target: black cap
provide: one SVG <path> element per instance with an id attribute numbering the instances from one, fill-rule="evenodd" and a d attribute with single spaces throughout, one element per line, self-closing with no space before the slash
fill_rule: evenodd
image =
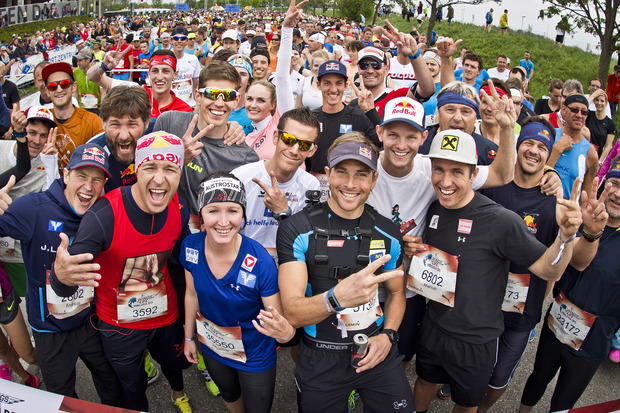
<path id="1" fill-rule="evenodd" d="M 176 26 L 171 32 L 171 36 L 173 36 L 177 34 L 185 35 L 186 36 L 188 35 L 188 31 L 185 27 L 181 26 Z"/>

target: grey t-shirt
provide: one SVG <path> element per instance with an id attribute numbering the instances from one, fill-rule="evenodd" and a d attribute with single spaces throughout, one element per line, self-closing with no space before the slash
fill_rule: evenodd
<path id="1" fill-rule="evenodd" d="M 223 139 L 205 138 L 200 139 L 204 146 L 200 154 L 195 157 L 190 164 L 184 166 L 178 191 L 179 195 L 185 200 L 191 214 L 199 214 L 198 196 L 201 182 L 210 174 L 221 171 L 229 172 L 238 167 L 259 160 L 258 155 L 245 143 L 229 146 L 225 145 Z M 173 111 L 163 113 L 159 116 L 152 131 L 165 131 L 181 137 L 184 135 L 195 113 Z M 197 126 L 191 136 L 195 136 L 199 131 Z"/>

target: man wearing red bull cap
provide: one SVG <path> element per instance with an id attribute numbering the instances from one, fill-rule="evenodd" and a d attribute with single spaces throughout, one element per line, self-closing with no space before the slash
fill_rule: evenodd
<path id="1" fill-rule="evenodd" d="M 89 143 L 75 149 L 62 178 L 57 179 L 47 191 L 23 196 L 15 200 L 0 217 L 0 234 L 21 240 L 22 249 L 28 278 L 26 297 L 28 320 L 34 336 L 39 366 L 48 391 L 75 398 L 75 387 L 76 377 L 75 364 L 78 358 L 82 359 L 91 372 L 95 387 L 102 403 L 121 407 L 123 402 L 120 384 L 105 357 L 99 335 L 90 322 L 90 317 L 94 312 L 93 287 L 78 287 L 70 301 L 56 295 L 50 286 L 49 275 L 60 241 L 58 235 L 62 232 L 71 238 L 75 237 L 83 215 L 100 198 L 108 173 L 107 157 L 99 146 Z"/>
<path id="2" fill-rule="evenodd" d="M 177 295 L 166 263 L 171 255 L 178 257 L 181 242 L 189 234 L 187 209 L 176 196 L 183 164 L 184 150 L 182 140 L 174 135 L 154 131 L 137 141 L 135 159 L 137 182 L 129 187 L 118 188 L 107 194 L 85 217 L 69 250 L 66 236 L 59 248 L 52 278 L 53 289 L 60 295 L 67 296 L 75 293 L 76 285 L 95 286 L 96 309 L 99 319 L 97 324 L 108 360 L 121 381 L 127 408 L 148 411 L 148 401 L 146 397 L 147 375 L 144 369 L 145 349 L 149 349 L 151 356 L 160 363 L 163 372 L 172 387 L 172 400 L 182 412 L 191 412 L 188 399 L 184 392 L 182 370 L 190 366 L 182 352 L 184 333 L 177 306 Z M 93 259 L 93 264 L 75 265 Z"/>

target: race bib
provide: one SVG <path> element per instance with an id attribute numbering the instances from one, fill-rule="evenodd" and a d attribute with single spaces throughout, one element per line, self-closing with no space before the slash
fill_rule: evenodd
<path id="1" fill-rule="evenodd" d="M 119 324 L 128 323 L 159 317 L 167 314 L 167 303 L 168 303 L 165 283 L 163 281 L 145 290 L 139 291 L 120 291 L 116 290 L 117 298 L 117 321 Z"/>
<path id="2" fill-rule="evenodd" d="M 63 319 L 73 316 L 90 307 L 90 303 L 94 300 L 94 287 L 87 287 L 79 286 L 76 292 L 72 295 L 68 297 L 61 297 L 56 294 L 50 285 L 49 276 L 50 270 L 46 270 L 46 293 L 47 307 L 49 314 L 53 316 L 57 319 Z"/>
<path id="3" fill-rule="evenodd" d="M 85 93 L 81 94 L 81 107 L 85 109 L 92 109 L 97 108 L 98 100 L 98 99 L 97 95 L 93 94 L 92 94 Z"/>
<path id="4" fill-rule="evenodd" d="M 569 301 L 561 291 L 553 303 L 548 318 L 548 325 L 551 330 L 559 341 L 577 350 L 579 350 L 595 320 L 596 316 L 582 310 Z"/>
<path id="5" fill-rule="evenodd" d="M 3 237 L 1 238 L 0 239 L 0 256 L 11 256 L 11 257 L 15 255 L 15 241 L 13 238 L 7 237 Z"/>
<path id="6" fill-rule="evenodd" d="M 505 295 L 502 306 L 502 311 L 509 312 L 513 312 L 523 314 L 524 310 L 530 283 L 530 274 L 519 274 L 509 273 L 509 275 Z"/>
<path id="7" fill-rule="evenodd" d="M 428 250 L 417 252 L 412 258 L 408 274 L 407 288 L 414 292 L 432 300 L 450 307 L 454 307 L 456 282 L 458 266 L 458 257 L 448 254 L 441 250 L 431 246 L 427 245 Z"/>
<path id="8" fill-rule="evenodd" d="M 200 215 L 192 214 L 190 214 L 189 225 L 190 230 L 192 234 L 197 233 L 202 231 L 202 219 Z"/>
<path id="9" fill-rule="evenodd" d="M 369 327 L 379 319 L 383 314 L 382 310 L 379 304 L 378 291 L 377 291 L 372 299 L 367 303 L 354 308 L 347 308 L 337 313 L 337 317 L 342 321 L 342 324 L 339 320 L 338 327 L 342 331 L 343 327 L 348 331 L 354 331 L 363 330 Z"/>
<path id="10" fill-rule="evenodd" d="M 192 97 L 192 83 L 191 79 L 187 80 L 182 80 L 173 84 L 173 90 L 177 97 L 186 102 L 190 101 Z"/>
<path id="11" fill-rule="evenodd" d="M 199 341 L 220 356 L 243 363 L 247 360 L 242 338 L 241 326 L 229 327 L 221 327 L 213 323 L 207 319 L 198 311 L 196 321 L 198 337 Z"/>

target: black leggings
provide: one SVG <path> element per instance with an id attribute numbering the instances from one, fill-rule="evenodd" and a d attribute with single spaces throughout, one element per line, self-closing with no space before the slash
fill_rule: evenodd
<path id="1" fill-rule="evenodd" d="M 276 373 L 276 365 L 267 371 L 255 373 L 239 370 L 221 363 L 209 357 L 205 356 L 204 358 L 206 366 L 212 378 L 219 388 L 224 402 L 231 403 L 236 401 L 243 395 L 243 403 L 245 412 L 252 413 L 269 413 L 272 405 L 275 385 Z"/>
<path id="2" fill-rule="evenodd" d="M 593 364 L 577 356 L 568 350 L 555 339 L 545 323 L 537 350 L 533 371 L 528 379 L 523 392 L 521 403 L 527 406 L 535 406 L 543 396 L 547 386 L 560 368 L 560 372 L 551 400 L 550 411 L 558 411 L 571 409 L 579 399 L 599 367 L 601 363 Z"/>

